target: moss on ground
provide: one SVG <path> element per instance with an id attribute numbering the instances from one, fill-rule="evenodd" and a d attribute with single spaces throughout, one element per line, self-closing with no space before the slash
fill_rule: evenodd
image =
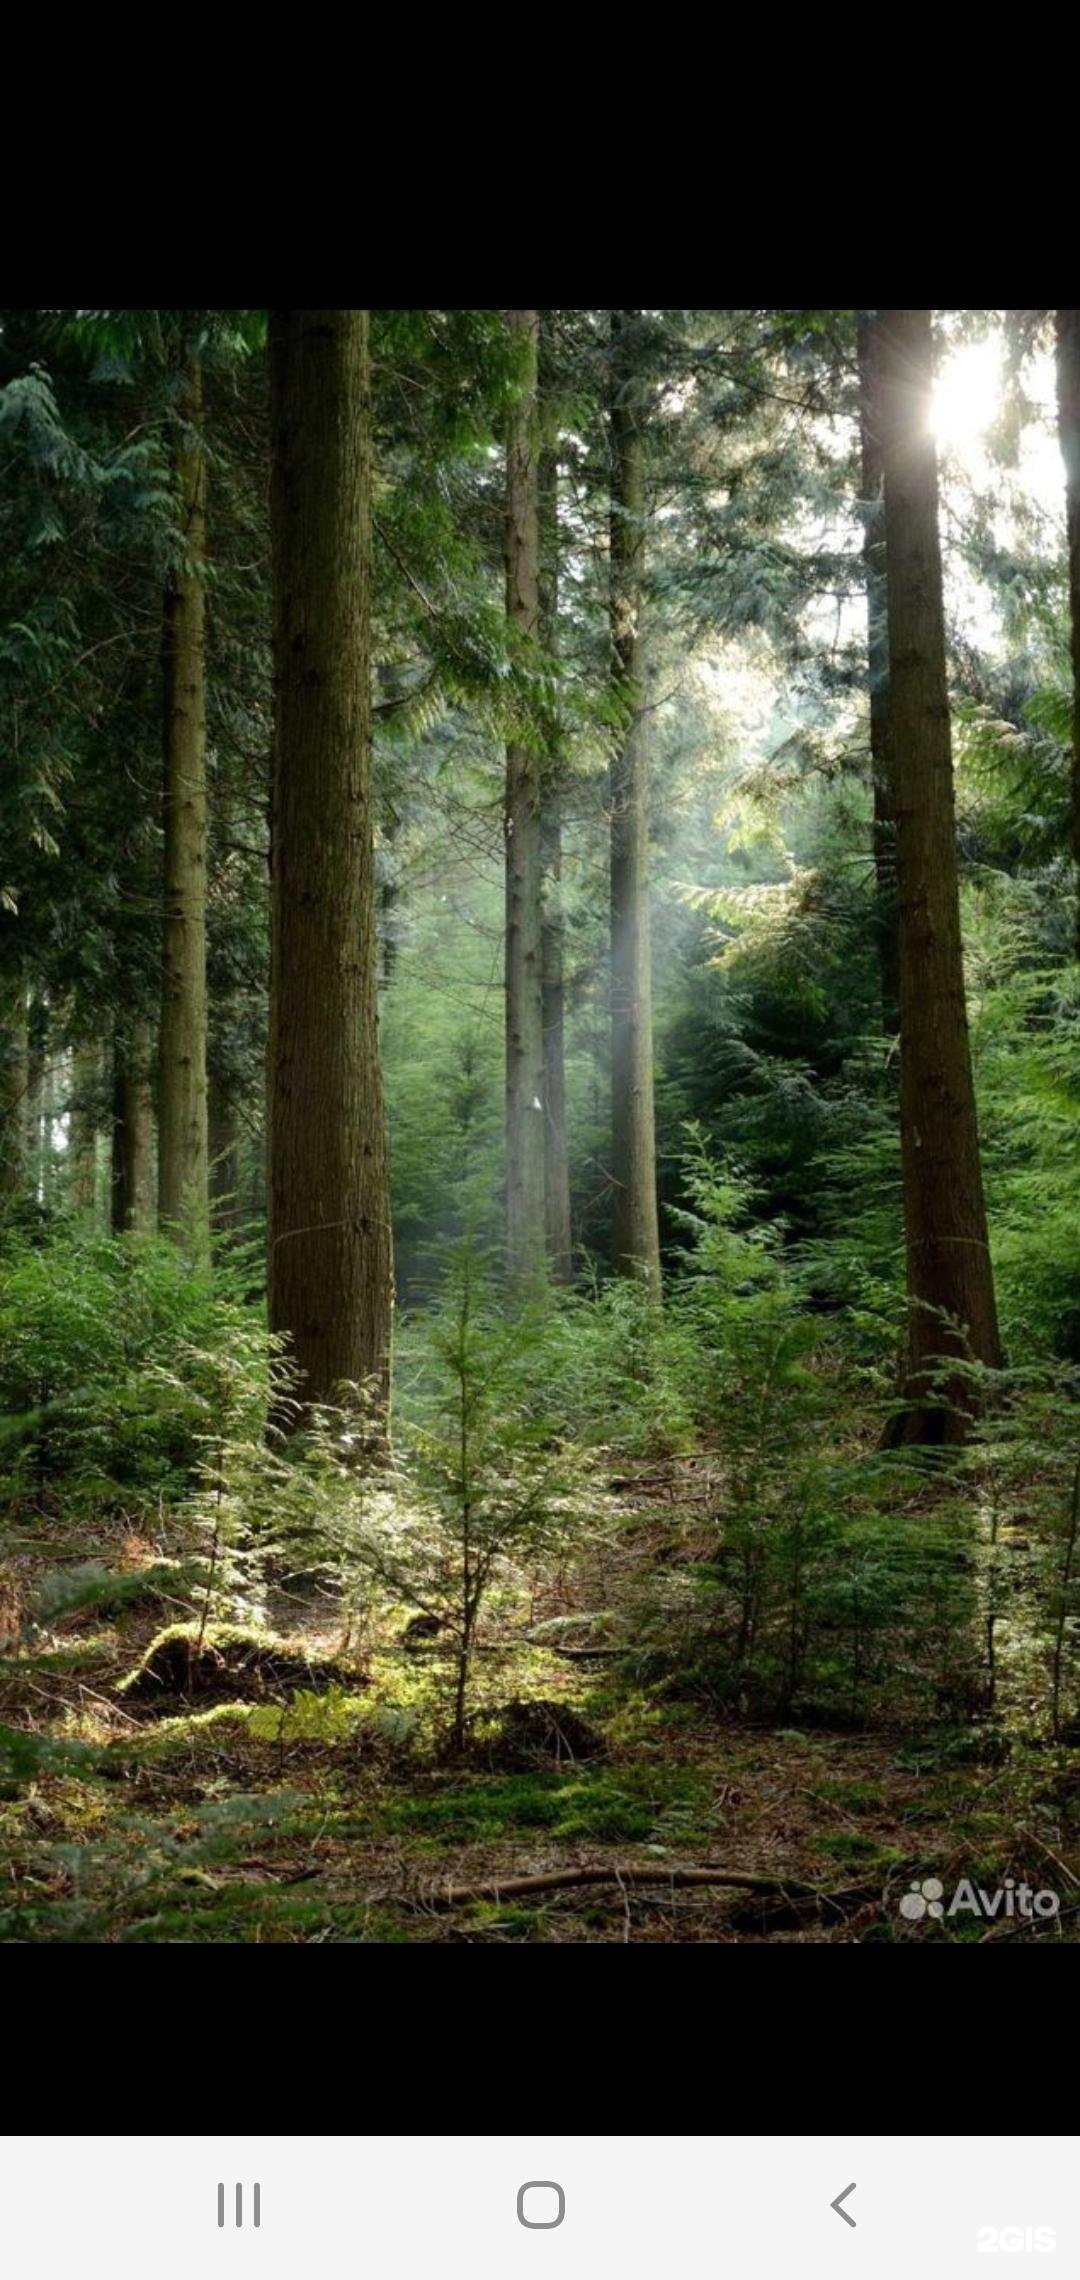
<path id="1" fill-rule="evenodd" d="M 196 1701 L 202 1703 L 284 1701 L 291 1690 L 317 1691 L 347 1682 L 354 1687 L 362 1683 L 359 1672 L 339 1659 L 316 1653 L 307 1653 L 270 1634 L 229 1625 L 200 1626 L 192 1623 L 174 1625 L 156 1634 L 136 1667 L 117 1685 L 116 1693 L 128 1710 L 138 1706 L 153 1713 L 173 1711 L 178 1703 Z"/>
<path id="2" fill-rule="evenodd" d="M 478 1672 L 474 1749 L 460 1762 L 445 1757 L 445 1681 L 433 1658 L 378 1652 L 367 1677 L 314 1641 L 221 1625 L 207 1632 L 200 1669 L 196 1625 L 177 1625 L 149 1639 L 128 1607 L 115 1628 L 0 1663 L 0 1714 L 14 1734 L 9 1776 L 0 1787 L 0 1939 L 195 1943 L 691 1941 L 732 1942 L 972 1938 L 986 1929 L 967 1918 L 926 1933 L 900 1919 L 897 1904 L 913 1880 L 930 1874 L 994 1884 L 1007 1872 L 1063 1887 L 1080 1872 L 1080 1778 L 1076 1752 L 1015 1744 L 1008 1757 L 985 1763 L 978 1727 L 913 1737 L 745 1727 L 532 1649 L 489 1658 Z M 656 1864 L 657 1885 L 579 1887 L 436 1907 L 448 1883 L 471 1886 L 580 1864 Z M 674 1888 L 668 1868 L 716 1863 L 839 1896 L 835 1906 L 783 1890 L 761 1896 L 720 1888 Z M 564 1756 L 543 1747 L 553 1723 L 604 1754 Z M 1074 1938 L 1080 1919 L 1066 1911 L 1048 1936 Z"/>

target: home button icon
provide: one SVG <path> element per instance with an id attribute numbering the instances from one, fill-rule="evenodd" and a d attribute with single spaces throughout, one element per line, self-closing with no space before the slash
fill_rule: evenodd
<path id="1" fill-rule="evenodd" d="M 562 2186 L 554 2182 L 532 2180 L 520 2186 L 517 2197 L 517 2215 L 519 2223 L 528 2229 L 554 2229 L 563 2223 L 565 2214 L 565 2195 Z M 533 2201 L 531 2207 L 535 2214 L 526 2214 L 526 2195 L 554 2196 L 555 2200 Z M 550 2213 L 554 2206 L 555 2214 Z"/>

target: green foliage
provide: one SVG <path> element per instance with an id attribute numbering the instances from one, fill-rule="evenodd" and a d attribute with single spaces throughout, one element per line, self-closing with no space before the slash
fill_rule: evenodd
<path id="1" fill-rule="evenodd" d="M 693 1208 L 678 1214 L 689 1240 L 661 1336 L 697 1438 L 708 1454 L 705 1502 L 668 1544 L 663 1568 L 637 1594 L 632 1667 L 756 1715 L 826 1714 L 855 1721 L 968 1678 L 956 1631 L 974 1612 L 966 1563 L 955 1555 L 954 1516 L 920 1511 L 920 1465 L 863 1451 L 842 1432 L 859 1381 L 850 1356 L 822 1316 L 809 1313 L 798 1273 L 785 1253 L 783 1226 L 753 1221 L 753 1195 L 745 1180 L 713 1161 L 701 1133 L 692 1130 L 683 1177 Z"/>
<path id="2" fill-rule="evenodd" d="M 113 1239 L 73 1226 L 44 1243 L 11 1238 L 0 1264 L 0 1496 L 31 1504 L 62 1493 L 67 1504 L 111 1502 L 132 1514 L 155 1510 L 162 1495 L 174 1500 L 188 1492 L 201 1462 L 239 1418 L 250 1432 L 265 1409 L 269 1364 L 257 1314 L 215 1286 L 211 1276 L 185 1262 L 171 1243 L 148 1237 Z"/>
<path id="3" fill-rule="evenodd" d="M 112 1572 L 99 1560 L 86 1560 L 44 1575 L 36 1587 L 27 1613 L 30 1628 L 49 1629 L 65 1617 L 93 1612 L 106 1619 L 137 1607 L 187 1603 L 200 1577 L 200 1567 L 192 1561 L 158 1561 L 128 1571 Z"/>
<path id="4" fill-rule="evenodd" d="M 586 1447 L 625 1456 L 653 1457 L 690 1447 L 694 1434 L 692 1406 L 684 1370 L 691 1357 L 690 1345 L 669 1313 L 658 1312 L 642 1282 L 628 1276 L 595 1281 L 589 1290 L 564 1299 L 557 1318 L 549 1367 L 567 1429 Z"/>
<path id="5" fill-rule="evenodd" d="M 195 1807 L 183 1832 L 173 1833 L 152 1817 L 136 1812 L 90 1815 L 96 1824 L 82 1840 L 54 1842 L 47 1849 L 47 1859 L 63 1892 L 0 1909 L 0 1930 L 7 1939 L 64 1940 L 155 1940 L 186 1935 L 192 1901 L 227 1890 L 226 1878 L 242 1844 L 264 1831 L 285 1828 L 301 1800 L 294 1792 L 214 1798 Z"/>
<path id="6" fill-rule="evenodd" d="M 1010 1723 L 1034 1718 L 1055 1742 L 1080 1735 L 1080 1434 L 1077 1429 L 1077 1374 L 1075 1365 L 1043 1361 L 1013 1366 L 982 1387 L 981 1418 L 963 1460 L 961 1489 L 967 1486 L 968 1525 L 974 1530 L 988 1697 Z"/>
<path id="7" fill-rule="evenodd" d="M 997 913 L 983 913 L 982 944 L 994 918 L 993 975 L 987 974 L 975 1029 L 975 1048 L 983 1126 L 992 1239 L 1003 1327 L 1009 1352 L 1018 1363 L 1038 1354 L 1080 1359 L 1080 968 L 1047 966 L 1032 943 L 1030 917 L 1007 898 L 1004 916 L 1010 932 L 1004 937 Z"/>
<path id="8" fill-rule="evenodd" d="M 542 1301 L 509 1322 L 500 1304 L 493 1264 L 471 1233 L 449 1250 L 442 1293 L 423 1330 L 403 1395 L 398 1460 L 404 1478 L 395 1509 L 357 1522 L 352 1557 L 383 1593 L 443 1625 L 454 1650 L 453 1740 L 459 1749 L 465 1742 L 469 1681 L 479 1622 L 495 1585 L 519 1581 L 558 1554 L 585 1520 L 578 1465 L 562 1437 L 546 1366 L 552 1332 L 552 1312 Z"/>

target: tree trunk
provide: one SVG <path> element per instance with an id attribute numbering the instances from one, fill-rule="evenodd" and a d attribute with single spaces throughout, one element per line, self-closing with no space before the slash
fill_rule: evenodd
<path id="1" fill-rule="evenodd" d="M 249 1152 L 245 1190 L 247 1216 L 250 1222 L 256 1223 L 267 1218 L 267 1187 L 266 1146 L 254 1144 Z"/>
<path id="2" fill-rule="evenodd" d="M 544 1050 L 545 1215 L 548 1257 L 553 1280 L 566 1285 L 572 1280 L 572 1233 L 566 1112 L 564 955 L 565 931 L 562 895 L 562 762 L 559 726 L 553 701 L 551 730 L 542 790 L 541 843 L 542 871 L 542 1019 Z M 539 476 L 540 538 L 540 636 L 545 650 L 554 658 L 557 648 L 559 536 L 558 519 L 558 465 L 555 447 L 546 445 L 541 454 Z"/>
<path id="3" fill-rule="evenodd" d="M 46 1059 L 49 1037 L 49 1014 L 47 1002 L 41 993 L 32 990 L 28 1007 L 28 1045 L 25 1140 L 31 1193 L 38 1204 L 45 1204 L 45 1125 Z"/>
<path id="4" fill-rule="evenodd" d="M 40 1086 L 40 1158 L 39 1192 L 41 1204 L 46 1213 L 51 1212 L 55 1198 L 55 1132 L 61 1098 L 61 1068 L 62 1058 L 58 1044 L 50 1038 L 47 1028 Z"/>
<path id="5" fill-rule="evenodd" d="M 93 1212 L 96 1202 L 96 1152 L 98 1121 L 99 1052 L 95 1045 L 83 1043 L 73 1053 L 68 1126 L 68 1199 L 73 1209 L 80 1212 Z"/>
<path id="6" fill-rule="evenodd" d="M 371 734 L 371 412 L 368 311 L 283 309 L 270 315 L 274 712 L 269 1079 L 269 1312 L 272 1331 L 286 1336 L 304 1402 L 333 1402 L 345 1383 L 371 1387 L 379 1419 L 388 1412 L 392 1306 L 392 1245 L 378 1032 Z"/>
<path id="7" fill-rule="evenodd" d="M 610 450 L 611 454 L 610 603 L 614 682 L 628 720 L 610 769 L 611 849 L 612 1176 L 614 1189 L 613 1262 L 619 1272 L 639 1275 L 659 1299 L 660 1277 L 653 1088 L 651 955 L 648 862 L 648 758 L 641 685 L 643 651 L 641 628 L 645 501 L 644 437 L 645 407 L 633 351 L 633 312 L 613 311 L 611 318 Z"/>
<path id="8" fill-rule="evenodd" d="M 205 454 L 202 433 L 201 365 L 193 354 L 186 369 L 174 463 L 185 561 L 170 581 L 165 600 L 164 649 L 165 752 L 164 769 L 164 943 L 159 1086 L 159 1221 L 162 1229 L 198 1256 L 205 1251 L 208 1235 L 206 1032 L 207 1028 L 206 953 L 207 811 L 205 703 Z"/>
<path id="9" fill-rule="evenodd" d="M 558 1284 L 567 1285 L 572 1281 L 572 1230 L 568 1151 L 565 1062 L 564 926 L 562 902 L 562 855 L 561 830 L 556 793 L 551 810 L 544 817 L 542 839 L 544 886 L 542 921 L 542 1003 L 544 1048 L 545 1154 L 545 1213 L 547 1248 L 552 1277 Z"/>
<path id="10" fill-rule="evenodd" d="M 542 981 L 542 882 L 541 771 L 535 748 L 513 741 L 507 746 L 505 800 L 505 938 L 506 1108 L 508 1275 L 513 1288 L 536 1282 L 543 1273 L 545 1250 L 545 1182 L 544 1043 Z M 535 638 L 539 630 L 539 507 L 537 417 L 538 311 L 510 310 L 508 325 L 525 336 L 525 390 L 512 415 L 507 444 L 506 605 L 511 637 Z"/>
<path id="11" fill-rule="evenodd" d="M 983 1188 L 964 988 L 939 528 L 936 454 L 930 424 L 932 373 L 931 312 L 895 310 L 876 316 L 880 365 L 899 936 L 901 1117 L 908 1298 L 907 1410 L 892 1437 L 914 1443 L 962 1440 L 976 1402 L 969 1381 L 946 1366 L 953 1356 L 997 1368 L 1001 1360 Z"/>
<path id="12" fill-rule="evenodd" d="M 1066 516 L 1074 710 L 1072 763 L 1070 782 L 1070 846 L 1076 868 L 1076 895 L 1074 903 L 1074 955 L 1080 960 L 1080 310 L 1059 310 L 1056 314 L 1058 422 L 1066 479 Z"/>
<path id="13" fill-rule="evenodd" d="M 29 1073 L 27 994 L 21 974 L 6 974 L 0 984 L 0 1213 L 10 1206 L 22 1190 L 26 1172 L 27 1101 Z"/>
<path id="14" fill-rule="evenodd" d="M 895 864 L 895 817 L 889 753 L 889 674 L 888 629 L 877 333 L 868 312 L 857 313 L 865 575 L 867 602 L 867 640 L 876 914 L 883 1028 L 887 1037 L 896 1038 L 899 1028 L 899 956 Z"/>
<path id="15" fill-rule="evenodd" d="M 234 1233 L 242 1221 L 239 1191 L 239 1122 L 235 1100 L 221 1078 L 212 1070 L 209 1079 L 209 1134 L 210 1188 L 213 1226 L 218 1233 Z"/>
<path id="16" fill-rule="evenodd" d="M 152 1118 L 149 1073 L 151 1053 L 150 1024 L 141 1018 L 128 1031 L 123 1023 L 117 1022 L 113 1050 L 113 1122 L 111 1188 L 111 1221 L 113 1233 L 145 1232 L 150 1226 L 151 1207 Z"/>

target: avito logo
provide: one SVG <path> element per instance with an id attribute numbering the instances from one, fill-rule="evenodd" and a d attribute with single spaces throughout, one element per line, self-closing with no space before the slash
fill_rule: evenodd
<path id="1" fill-rule="evenodd" d="M 965 1914 L 992 1919 L 998 1916 L 1047 1919 L 1057 1915 L 1061 1906 L 1059 1894 L 1049 1888 L 1035 1889 L 1010 1877 L 990 1891 L 975 1886 L 966 1878 L 960 1879 L 946 1904 L 944 1883 L 932 1875 L 913 1882 L 898 1904 L 899 1914 L 911 1923 L 919 1922 L 926 1918 L 940 1919 Z"/>

